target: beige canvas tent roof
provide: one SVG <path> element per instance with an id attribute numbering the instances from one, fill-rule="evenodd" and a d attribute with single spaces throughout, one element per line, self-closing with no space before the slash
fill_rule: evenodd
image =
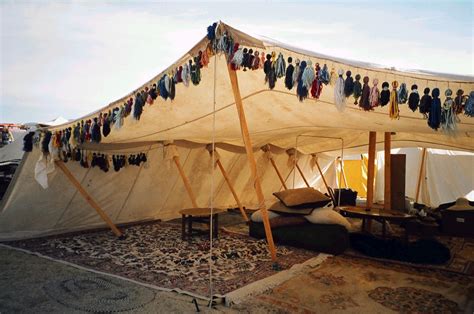
<path id="1" fill-rule="evenodd" d="M 128 115 L 120 129 L 115 129 L 98 144 L 87 144 L 82 148 L 109 153 L 147 152 L 149 161 L 139 167 L 129 166 L 118 172 L 111 171 L 105 173 L 96 168 L 83 168 L 76 162 L 68 162 L 66 166 L 115 223 L 119 223 L 149 219 L 169 219 L 180 216 L 177 210 L 192 206 L 178 173 L 170 161 L 170 156 L 178 154 L 199 206 L 209 206 L 212 194 L 215 207 L 235 207 L 236 203 L 220 174 L 214 170 L 206 145 L 214 141 L 221 160 L 243 204 L 250 208 L 257 208 L 259 203 L 255 194 L 245 152 L 239 120 L 225 55 L 218 54 L 211 57 L 208 66 L 201 69 L 202 79 L 199 85 L 176 84 L 176 98 L 172 101 L 159 98 L 153 105 L 146 105 L 139 121 Z M 334 184 L 333 156 L 340 155 L 341 145 L 346 153 L 366 151 L 369 130 L 378 132 L 377 144 L 383 141 L 383 132 L 392 132 L 392 147 L 423 147 L 474 151 L 474 120 L 461 114 L 455 135 L 430 129 L 420 113 L 411 111 L 406 105 L 401 105 L 400 119 L 390 120 L 387 107 L 379 107 L 370 112 L 362 111 L 349 100 L 343 113 L 335 108 L 333 86 L 325 85 L 319 100 L 308 98 L 300 103 L 293 90 L 287 90 L 282 79 L 277 80 L 275 89 L 270 90 L 264 81 L 263 70 L 249 71 L 239 70 L 237 74 L 240 93 L 255 154 L 256 162 L 266 201 L 272 202 L 272 193 L 282 188 L 281 184 L 267 157 L 260 147 L 270 144 L 275 161 L 282 170 L 289 186 L 302 185 L 301 177 L 290 175 L 286 150 L 297 147 L 301 166 L 311 183 L 317 186 L 322 181 L 311 165 L 311 154 L 318 154 L 322 168 L 328 175 L 330 184 Z M 0 240 L 28 237 L 103 226 L 103 222 L 61 172 L 56 171 L 49 175 L 49 189 L 42 189 L 34 179 L 35 165 L 42 152 L 36 147 L 33 152 L 25 154 L 21 166 L 0 207 Z M 226 30 L 243 46 L 267 53 L 272 51 L 296 58 L 339 68 L 383 81 L 405 82 L 409 86 L 415 82 L 421 90 L 425 87 L 456 90 L 460 88 L 467 92 L 474 89 L 474 78 L 420 71 L 401 71 L 365 63 L 339 59 L 295 48 L 273 41 L 252 37 L 220 22 L 220 30 Z M 68 123 L 48 128 L 53 131 L 71 127 L 79 121 L 92 118 L 123 104 L 134 92 L 154 83 L 165 74 L 170 73 L 206 48 L 209 41 L 205 36 L 186 54 L 165 70 L 129 94 L 91 114 Z M 170 152 L 170 147 L 176 147 L 176 151 Z M 165 147 L 171 141 L 174 145 Z"/>

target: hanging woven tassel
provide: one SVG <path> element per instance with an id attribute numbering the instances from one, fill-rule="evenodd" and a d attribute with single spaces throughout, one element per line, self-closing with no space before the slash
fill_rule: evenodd
<path id="1" fill-rule="evenodd" d="M 420 101 L 419 108 L 420 113 L 422 113 L 424 118 L 427 119 L 428 119 L 428 114 L 430 111 L 432 101 L 432 97 L 429 95 L 430 91 L 430 88 L 426 87 L 428 88 L 425 88 L 423 93 L 424 93 Z"/>
<path id="2" fill-rule="evenodd" d="M 429 113 L 428 120 L 428 124 L 432 129 L 436 130 L 440 127 L 441 117 L 441 103 L 439 98 L 440 94 L 440 90 L 438 88 L 434 88 L 432 92 L 432 100 Z"/>
<path id="3" fill-rule="evenodd" d="M 299 99 L 301 101 L 306 98 L 308 94 L 308 90 L 306 89 L 304 84 L 303 77 L 304 72 L 306 69 L 307 65 L 306 61 L 302 61 L 300 64 L 300 68 L 296 92 Z"/>
<path id="4" fill-rule="evenodd" d="M 215 40 L 216 36 L 216 29 L 218 24 L 217 23 L 213 23 L 213 24 L 207 27 L 207 38 L 211 41 Z"/>
<path id="5" fill-rule="evenodd" d="M 92 125 L 91 127 L 92 122 L 89 118 L 85 123 L 84 127 L 85 129 L 85 142 L 90 142 L 91 140 L 91 133 Z"/>
<path id="6" fill-rule="evenodd" d="M 345 97 L 348 97 L 352 95 L 354 90 L 354 81 L 352 77 L 351 76 L 352 72 L 348 70 L 346 73 L 346 78 L 344 82 L 344 91 Z"/>
<path id="7" fill-rule="evenodd" d="M 370 88 L 368 84 L 369 82 L 369 78 L 370 77 L 366 76 L 363 78 L 362 97 L 359 106 L 365 110 L 369 112 L 372 108 L 370 104 Z"/>
<path id="8" fill-rule="evenodd" d="M 93 120 L 92 128 L 91 133 L 91 139 L 93 142 L 100 143 L 101 139 L 101 131 L 100 126 L 98 122 L 98 118 L 96 116 Z"/>
<path id="9" fill-rule="evenodd" d="M 450 131 L 454 131 L 456 128 L 456 116 L 454 112 L 454 101 L 451 96 L 452 96 L 452 90 L 448 88 L 445 92 L 446 99 L 445 100 L 442 106 L 441 119 L 441 126 L 443 130 L 448 132 Z"/>
<path id="10" fill-rule="evenodd" d="M 191 70 L 189 66 L 189 63 L 185 63 L 182 67 L 182 80 L 183 84 L 187 87 L 189 86 L 189 82 L 191 78 L 190 72 Z M 161 90 L 160 88 L 160 92 L 161 94 Z"/>
<path id="11" fill-rule="evenodd" d="M 200 59 L 202 67 L 207 67 L 209 63 L 209 47 L 202 52 Z"/>
<path id="12" fill-rule="evenodd" d="M 35 133 L 34 132 L 30 132 L 24 136 L 23 141 L 23 151 L 27 152 L 31 152 L 33 149 L 33 137 Z"/>
<path id="13" fill-rule="evenodd" d="M 465 112 L 464 111 L 465 115 L 466 115 L 470 117 L 474 117 L 474 91 L 471 91 L 469 95 L 469 96 L 465 102 L 464 108 Z"/>
<path id="14" fill-rule="evenodd" d="M 464 92 L 462 89 L 458 89 L 456 93 L 456 96 L 454 102 L 454 111 L 457 115 L 458 114 L 462 113 L 463 109 L 464 102 L 464 98 L 463 96 Z"/>
<path id="15" fill-rule="evenodd" d="M 398 119 L 400 118 L 399 114 L 398 97 L 398 92 L 397 90 L 398 86 L 398 82 L 393 80 L 392 85 L 392 90 L 390 94 L 389 114 L 390 118 L 393 119 Z"/>
<path id="16" fill-rule="evenodd" d="M 260 67 L 260 59 L 259 55 L 261 54 L 257 51 L 256 52 L 255 50 L 254 55 L 252 66 L 253 71 L 254 70 L 258 70 Z M 263 53 L 262 54 L 263 56 Z"/>
<path id="17" fill-rule="evenodd" d="M 280 52 L 276 61 L 275 69 L 275 73 L 277 78 L 281 78 L 281 77 L 285 76 L 286 67 L 286 63 L 283 56 L 281 52 Z"/>
<path id="18" fill-rule="evenodd" d="M 377 88 L 378 83 L 378 79 L 376 78 L 374 79 L 373 80 L 373 86 L 370 91 L 369 102 L 370 100 L 370 105 L 372 109 L 375 107 L 379 106 L 380 100 L 380 93 L 378 87 Z"/>
<path id="19" fill-rule="evenodd" d="M 300 61 L 301 60 L 297 59 L 295 61 L 295 66 L 293 74 L 293 86 L 297 85 L 300 75 Z"/>
<path id="20" fill-rule="evenodd" d="M 319 77 L 320 80 L 323 84 L 328 85 L 330 81 L 330 73 L 329 75 L 327 64 L 324 64 L 320 72 Z"/>
<path id="21" fill-rule="evenodd" d="M 135 98 L 135 102 L 133 108 L 133 116 L 135 120 L 139 120 L 143 111 L 143 107 L 144 103 L 143 104 L 142 99 L 139 93 L 137 93 Z"/>
<path id="22" fill-rule="evenodd" d="M 358 105 L 358 101 L 359 99 L 362 95 L 362 86 L 360 82 L 361 77 L 358 73 L 355 77 L 355 81 L 353 84 L 353 96 L 355 100 L 354 105 Z"/>
<path id="23" fill-rule="evenodd" d="M 159 80 L 158 85 L 159 93 L 161 97 L 165 100 L 167 100 L 168 96 L 168 92 L 169 86 L 167 89 L 167 85 L 169 84 L 166 73 L 160 80 Z"/>
<path id="24" fill-rule="evenodd" d="M 390 101 L 390 96 L 389 83 L 387 82 L 383 82 L 382 86 L 382 90 L 380 94 L 380 105 L 383 106 L 387 105 Z"/>
<path id="25" fill-rule="evenodd" d="M 270 89 L 273 89 L 275 86 L 276 78 L 275 69 L 272 60 L 271 61 L 272 56 L 269 54 L 268 53 L 266 57 L 267 59 L 264 65 L 265 81 L 267 83 L 268 83 Z"/>
<path id="26" fill-rule="evenodd" d="M 343 75 L 344 71 L 341 69 L 338 70 L 338 75 L 339 75 L 335 83 L 334 94 L 334 99 L 336 107 L 339 112 L 343 112 L 345 110 L 346 102 L 344 91 L 344 82 Z"/>
<path id="27" fill-rule="evenodd" d="M 405 83 L 401 83 L 398 92 L 398 100 L 399 104 L 404 104 L 407 102 L 408 98 L 408 92 L 407 87 Z"/>
<path id="28" fill-rule="evenodd" d="M 247 68 L 249 60 L 249 50 L 246 48 L 244 48 L 243 51 L 243 56 L 241 65 L 243 66 L 243 71 L 247 71 Z"/>
<path id="29" fill-rule="evenodd" d="M 246 65 L 246 66 L 249 70 L 253 70 L 253 63 L 255 58 L 254 54 L 253 49 L 249 49 L 248 54 L 248 59 Z"/>
<path id="30" fill-rule="evenodd" d="M 80 143 L 81 139 L 81 129 L 79 121 L 75 126 L 73 130 L 73 136 L 76 142 L 76 143 Z"/>
<path id="31" fill-rule="evenodd" d="M 116 129 L 120 129 L 122 127 L 123 123 L 123 115 L 125 107 L 123 105 L 119 107 L 115 118 L 114 121 L 114 126 Z"/>
<path id="32" fill-rule="evenodd" d="M 169 98 L 174 101 L 176 90 L 175 84 L 176 84 L 174 79 L 170 77 L 169 78 Z M 199 74 L 200 76 L 200 73 Z"/>
<path id="33" fill-rule="evenodd" d="M 311 89 L 311 94 L 313 98 L 319 99 L 320 95 L 322 91 L 323 86 L 321 81 L 319 77 L 321 72 L 321 67 L 320 69 L 319 63 L 316 63 L 315 70 L 315 78 L 313 81 Z"/>
<path id="34" fill-rule="evenodd" d="M 306 95 L 305 98 L 307 97 L 308 93 L 311 89 L 313 82 L 315 79 L 315 72 L 312 66 L 312 62 L 313 61 L 309 60 L 306 62 L 307 64 L 302 74 L 302 79 L 305 90 Z"/>
<path id="35" fill-rule="evenodd" d="M 294 67 L 292 64 L 292 57 L 288 57 L 288 66 L 286 70 L 285 77 L 285 85 L 288 90 L 291 90 L 293 87 L 293 79 Z"/>
<path id="36" fill-rule="evenodd" d="M 107 137 L 110 133 L 111 130 L 110 125 L 110 121 L 109 119 L 105 119 L 104 118 L 104 122 L 102 128 L 102 133 L 104 137 Z M 108 117 L 108 115 L 106 112 L 106 118 Z"/>
<path id="37" fill-rule="evenodd" d="M 242 64 L 243 60 L 243 52 L 242 48 L 239 48 L 239 43 L 235 43 L 234 46 L 234 52 L 232 56 L 231 63 L 231 69 L 234 70 L 234 71 L 239 69 Z"/>
<path id="38" fill-rule="evenodd" d="M 199 84 L 201 80 L 200 64 L 199 57 L 195 57 L 194 60 L 194 64 L 192 65 L 191 72 L 191 77 L 193 85 L 199 85 Z"/>
<path id="39" fill-rule="evenodd" d="M 334 67 L 331 68 L 330 77 L 330 82 L 329 82 L 331 86 L 334 86 L 336 83 L 338 79 L 338 74 L 336 72 Z"/>
<path id="40" fill-rule="evenodd" d="M 41 151 L 44 153 L 49 153 L 49 144 L 51 140 L 52 136 L 52 132 L 48 131 L 44 134 L 42 141 L 41 142 Z"/>
<path id="41" fill-rule="evenodd" d="M 416 84 L 413 84 L 411 87 L 411 92 L 408 99 L 408 104 L 410 109 L 414 112 L 417 110 L 419 103 L 420 99 L 417 88 L 418 88 Z"/>

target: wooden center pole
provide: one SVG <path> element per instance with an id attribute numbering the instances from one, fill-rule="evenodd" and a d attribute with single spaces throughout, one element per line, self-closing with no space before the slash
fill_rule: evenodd
<path id="1" fill-rule="evenodd" d="M 427 148 L 423 148 L 422 153 L 422 157 L 420 167 L 418 180 L 417 184 L 416 193 L 415 202 L 418 203 L 421 186 L 422 179 L 425 168 L 426 149 Z"/>
<path id="2" fill-rule="evenodd" d="M 270 252 L 272 260 L 276 263 L 276 249 L 274 243 L 267 209 L 265 205 L 265 200 L 262 189 L 260 179 L 258 175 L 257 168 L 250 137 L 242 101 L 236 72 L 230 68 L 230 64 L 228 64 L 228 71 L 232 87 L 235 102 L 239 117 L 241 131 L 251 172 L 254 180 L 254 188 L 255 188 L 260 208 L 262 215 L 265 232 Z"/>
<path id="3" fill-rule="evenodd" d="M 305 177 L 297 162 L 298 161 L 295 161 L 295 165 L 297 169 L 304 181 L 307 187 L 311 187 Z"/>
<path id="4" fill-rule="evenodd" d="M 376 140 L 376 132 L 371 131 L 369 134 L 369 143 L 368 160 L 368 164 L 367 187 L 367 195 L 366 210 L 370 210 L 373 206 L 374 193 L 375 165 Z"/>
<path id="5" fill-rule="evenodd" d="M 384 161 L 385 165 L 384 178 L 384 209 L 389 210 L 391 209 L 391 132 L 384 132 Z"/>
<path id="6" fill-rule="evenodd" d="M 105 222 L 116 236 L 119 237 L 123 236 L 122 232 L 118 229 L 108 216 L 95 201 L 87 192 L 62 161 L 55 161 L 55 165 L 62 170 L 62 171 L 69 180 L 75 187 L 78 191 L 98 214 Z"/>
<path id="7" fill-rule="evenodd" d="M 196 198 L 193 192 L 189 181 L 185 174 L 183 169 L 180 163 L 179 156 L 174 156 L 173 159 L 181 177 L 187 191 L 188 195 L 189 196 L 194 207 L 194 208 L 198 208 L 199 206 L 197 205 Z"/>
<path id="8" fill-rule="evenodd" d="M 216 162 L 233 196 L 238 205 L 240 211 L 245 221 L 248 223 L 249 219 L 245 211 L 241 202 L 240 201 L 227 173 L 219 159 L 217 159 Z"/>

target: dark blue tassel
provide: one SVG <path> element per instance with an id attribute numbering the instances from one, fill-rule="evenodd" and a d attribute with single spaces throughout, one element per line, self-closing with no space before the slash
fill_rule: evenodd
<path id="1" fill-rule="evenodd" d="M 41 143 L 41 149 L 43 153 L 49 153 L 49 144 L 51 140 L 52 134 L 50 131 L 47 131 L 44 135 L 43 139 Z"/>
<path id="2" fill-rule="evenodd" d="M 100 143 L 101 139 L 101 133 L 100 126 L 98 122 L 98 118 L 96 117 L 92 120 L 94 120 L 92 127 L 91 134 L 91 139 L 93 142 Z"/>
<path id="3" fill-rule="evenodd" d="M 160 96 L 165 100 L 167 100 L 169 95 L 168 96 L 168 92 L 165 86 L 165 79 L 168 79 L 163 76 L 160 80 L 158 84 L 159 92 Z"/>
<path id="4" fill-rule="evenodd" d="M 350 97 L 353 94 L 354 90 L 354 81 L 352 77 L 351 76 L 351 71 L 347 71 L 346 74 L 347 77 L 346 78 L 344 82 L 344 93 L 346 97 Z"/>
<path id="5" fill-rule="evenodd" d="M 411 86 L 411 88 L 412 92 L 410 93 L 408 101 L 409 108 L 414 112 L 417 110 L 419 104 L 420 98 L 417 89 L 418 88 L 416 84 L 415 84 Z"/>
<path id="6" fill-rule="evenodd" d="M 471 91 L 468 99 L 466 100 L 465 105 L 465 115 L 469 116 L 470 117 L 474 117 L 474 91 Z"/>
<path id="7" fill-rule="evenodd" d="M 291 90 L 293 87 L 293 79 L 294 67 L 292 64 L 292 57 L 288 57 L 288 66 L 286 70 L 285 79 L 285 85 L 288 90 Z"/>
<path id="8" fill-rule="evenodd" d="M 432 129 L 436 130 L 440 127 L 441 119 L 441 102 L 439 98 L 440 92 L 439 88 L 435 88 L 432 92 L 432 100 L 428 118 L 428 124 Z"/>
<path id="9" fill-rule="evenodd" d="M 27 152 L 31 152 L 33 148 L 33 142 L 34 132 L 30 132 L 24 136 L 23 141 L 23 151 Z"/>
<path id="10" fill-rule="evenodd" d="M 300 66 L 300 68 L 298 78 L 297 91 L 297 95 L 300 101 L 308 97 L 308 91 L 306 87 L 305 88 L 304 83 L 302 79 L 302 75 L 307 65 L 306 61 L 301 61 Z"/>
<path id="11" fill-rule="evenodd" d="M 137 92 L 136 95 L 135 102 L 133 108 L 133 115 L 134 119 L 139 120 L 143 111 L 144 101 L 143 103 L 142 98 L 139 92 Z"/>
<path id="12" fill-rule="evenodd" d="M 218 24 L 216 23 L 211 24 L 213 25 L 208 26 L 207 31 L 207 38 L 211 41 L 213 41 L 215 38 L 215 32 Z"/>

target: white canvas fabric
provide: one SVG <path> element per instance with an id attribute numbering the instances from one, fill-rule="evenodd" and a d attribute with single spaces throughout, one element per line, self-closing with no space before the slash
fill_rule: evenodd
<path id="1" fill-rule="evenodd" d="M 243 144 L 240 126 L 226 60 L 223 55 L 211 56 L 209 66 L 201 69 L 202 80 L 199 86 L 176 84 L 176 98 L 172 101 L 159 98 L 153 105 L 145 105 L 140 121 L 134 121 L 132 116 L 125 117 L 121 129 L 113 128 L 109 136 L 103 137 L 101 144 L 88 144 L 86 149 L 107 152 L 147 152 L 149 161 L 145 165 L 125 167 L 118 172 L 111 171 L 104 173 L 97 168 L 84 169 L 76 162 L 68 162 L 67 167 L 115 223 L 120 223 L 150 219 L 171 219 L 179 216 L 179 210 L 192 205 L 174 164 L 168 160 L 177 153 L 168 151 L 163 145 L 173 141 L 185 172 L 200 206 L 208 207 L 212 196 L 214 206 L 224 208 L 237 205 L 218 169 L 214 168 L 206 145 L 215 140 L 221 163 L 227 171 L 243 205 L 249 208 L 258 208 L 258 203 Z M 383 132 L 392 132 L 392 147 L 421 147 L 473 151 L 474 120 L 461 115 L 456 136 L 430 129 L 420 113 L 409 110 L 408 106 L 402 105 L 399 120 L 390 120 L 387 107 L 377 108 L 372 112 L 361 111 L 349 101 L 343 113 L 335 109 L 333 86 L 324 86 L 320 100 L 309 98 L 302 102 L 297 99 L 294 90 L 288 91 L 284 86 L 284 79 L 279 79 L 274 90 L 269 90 L 264 81 L 263 70 L 252 71 L 237 71 L 238 82 L 258 169 L 267 205 L 274 201 L 273 192 L 281 190 L 282 186 L 267 156 L 259 147 L 270 144 L 273 157 L 289 188 L 306 186 L 301 176 L 287 165 L 288 157 L 285 150 L 297 147 L 299 154 L 298 163 L 310 184 L 322 191 L 326 191 L 318 171 L 314 169 L 310 154 L 316 154 L 330 186 L 335 187 L 336 180 L 334 156 L 339 156 L 342 144 L 345 154 L 365 152 L 368 141 L 368 131 L 377 131 L 377 149 L 383 149 Z M 45 190 L 34 180 L 34 169 L 41 152 L 36 147 L 33 152 L 25 155 L 22 165 L 0 206 L 0 240 L 86 229 L 105 225 L 96 213 L 58 170 L 48 177 L 49 188 Z M 375 78 L 380 82 L 397 80 L 408 85 L 418 82 L 419 90 L 423 87 L 460 88 L 467 92 L 474 89 L 474 78 L 424 72 L 405 72 L 380 67 L 370 64 L 338 59 L 255 38 L 222 24 L 244 46 L 268 53 L 272 51 L 296 58 L 339 68 Z M 160 77 L 186 62 L 207 44 L 205 37 L 175 63 L 139 88 L 155 84 Z M 90 119 L 123 104 L 130 94 L 80 119 L 48 128 L 53 131 L 72 126 L 82 119 Z M 211 192 L 211 177 L 214 181 L 215 190 Z"/>

